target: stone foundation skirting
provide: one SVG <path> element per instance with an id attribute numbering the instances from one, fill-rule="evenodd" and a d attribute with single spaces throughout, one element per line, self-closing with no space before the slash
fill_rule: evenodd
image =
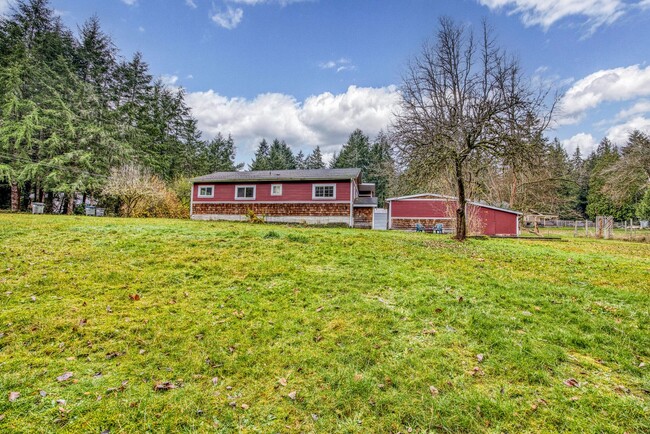
<path id="1" fill-rule="evenodd" d="M 212 220 L 247 221 L 247 213 L 251 210 L 259 217 L 270 223 L 290 223 L 323 225 L 338 224 L 350 225 L 350 205 L 346 203 L 280 203 L 276 204 L 270 203 L 194 203 L 191 216 L 192 220 Z"/>
<path id="2" fill-rule="evenodd" d="M 192 209 L 192 216 L 205 215 L 230 215 L 245 216 L 251 209 L 257 216 L 274 217 L 314 217 L 331 216 L 346 217 L 349 224 L 350 206 L 348 203 L 246 203 L 200 203 L 194 202 Z"/>
<path id="3" fill-rule="evenodd" d="M 264 216 L 264 221 L 268 223 L 285 223 L 302 224 L 325 225 L 344 225 L 349 226 L 350 223 L 349 216 L 345 217 L 341 216 Z M 247 221 L 247 217 L 243 215 L 221 214 L 198 214 L 190 216 L 192 220 L 204 220 L 243 221 Z"/>
<path id="4" fill-rule="evenodd" d="M 391 221 L 391 229 L 402 230 L 416 230 L 416 224 L 419 223 L 424 226 L 427 231 L 431 231 L 435 225 L 439 223 L 443 224 L 443 228 L 448 231 L 453 229 L 453 220 L 448 219 L 444 219 L 402 218 L 393 218 Z"/>
<path id="5" fill-rule="evenodd" d="M 354 223 L 354 227 L 357 228 L 369 229 L 372 228 L 373 215 L 374 209 L 373 207 L 355 207 L 353 211 Z"/>

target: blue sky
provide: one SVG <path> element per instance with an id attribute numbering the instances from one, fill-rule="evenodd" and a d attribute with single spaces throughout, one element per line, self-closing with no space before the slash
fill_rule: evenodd
<path id="1" fill-rule="evenodd" d="M 650 0 L 245 0 L 51 0 L 51 4 L 72 29 L 95 13 L 126 58 L 141 50 L 153 73 L 172 85 L 186 88 L 187 100 L 207 139 L 219 132 L 233 135 L 238 149 L 238 160 L 248 162 L 260 137 L 283 139 L 296 150 L 308 151 L 319 144 L 328 156 L 335 152 L 357 126 L 372 137 L 388 125 L 397 105 L 397 90 L 405 63 L 434 32 L 441 14 L 475 26 L 485 17 L 493 27 L 501 45 L 519 57 L 529 77 L 551 83 L 565 92 L 561 113 L 548 137 L 558 137 L 570 153 L 578 146 L 587 154 L 604 135 L 621 144 L 632 127 L 650 131 L 650 32 Z M 4 8 L 10 0 L 0 0 L 0 11 Z"/>

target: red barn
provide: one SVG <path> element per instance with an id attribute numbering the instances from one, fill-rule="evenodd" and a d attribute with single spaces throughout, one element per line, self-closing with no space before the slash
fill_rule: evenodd
<path id="1" fill-rule="evenodd" d="M 388 229 L 412 230 L 419 223 L 428 230 L 441 223 L 446 231 L 452 231 L 457 207 L 457 199 L 453 197 L 427 193 L 387 199 L 388 207 Z M 468 219 L 468 227 L 469 231 L 486 235 L 519 235 L 519 230 L 518 218 L 522 213 L 515 211 L 491 206 L 477 202 L 468 201 L 466 212 Z"/>
<path id="2" fill-rule="evenodd" d="M 246 220 L 249 210 L 269 222 L 320 224 L 342 224 L 362 228 L 371 228 L 373 220 L 373 211 L 377 204 L 374 184 L 362 183 L 360 169 L 343 169 L 290 170 L 272 171 L 217 172 L 193 179 L 191 202 L 191 218 L 197 220 L 222 220 L 241 221 Z"/>

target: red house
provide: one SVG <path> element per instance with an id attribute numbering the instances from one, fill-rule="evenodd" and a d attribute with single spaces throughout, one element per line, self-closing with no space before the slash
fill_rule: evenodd
<path id="1" fill-rule="evenodd" d="M 341 224 L 362 228 L 372 227 L 373 211 L 377 204 L 374 184 L 361 183 L 361 169 L 317 169 L 310 170 L 253 171 L 241 172 L 217 172 L 193 179 L 191 202 L 191 218 L 197 220 L 219 220 L 242 221 L 247 219 L 246 215 L 250 211 L 270 222 L 318 224 Z"/>
<path id="2" fill-rule="evenodd" d="M 426 193 L 387 199 L 388 207 L 388 229 L 415 229 L 418 222 L 428 230 L 441 223 L 446 231 L 452 231 L 453 227 L 458 200 L 454 197 Z M 468 201 L 466 211 L 468 218 L 468 224 L 470 231 L 488 235 L 519 235 L 519 230 L 518 218 L 522 213 L 515 211 L 491 206 L 477 202 Z"/>

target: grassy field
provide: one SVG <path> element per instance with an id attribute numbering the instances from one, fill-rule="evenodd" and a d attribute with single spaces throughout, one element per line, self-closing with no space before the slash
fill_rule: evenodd
<path id="1" fill-rule="evenodd" d="M 0 214 L 0 432 L 362 432 L 585 432 L 650 433 L 650 244 L 567 238 L 567 242 L 479 239 L 458 243 L 442 235 L 164 220 L 145 220 Z"/>

